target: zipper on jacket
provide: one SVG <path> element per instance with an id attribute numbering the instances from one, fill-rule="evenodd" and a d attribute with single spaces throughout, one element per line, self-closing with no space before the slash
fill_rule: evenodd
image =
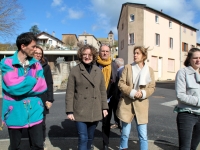
<path id="1" fill-rule="evenodd" d="M 30 116 L 28 108 L 28 106 L 30 102 L 30 100 L 26 100 L 28 101 L 24 100 L 24 102 L 23 100 L 24 106 L 27 112 L 28 116 L 27 123 L 28 121 L 28 127 L 30 127 L 30 121 L 29 123 Z"/>

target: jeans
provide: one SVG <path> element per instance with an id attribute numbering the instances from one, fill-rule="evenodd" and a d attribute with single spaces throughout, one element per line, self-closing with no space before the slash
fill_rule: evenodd
<path id="1" fill-rule="evenodd" d="M 179 150 L 196 150 L 197 147 L 200 141 L 200 115 L 197 115 L 186 112 L 181 112 L 183 113 L 178 113 L 177 118 L 178 138 L 179 136 Z"/>
<path id="2" fill-rule="evenodd" d="M 147 124 L 139 124 L 138 125 L 137 120 L 135 117 L 135 120 L 137 128 L 138 135 L 140 146 L 140 150 L 148 150 L 148 145 L 147 130 Z M 120 142 L 120 149 L 127 149 L 128 147 L 128 142 L 129 136 L 131 129 L 131 123 L 126 123 L 122 121 L 122 130 Z"/>
<path id="3" fill-rule="evenodd" d="M 39 124 L 32 127 L 30 127 L 27 129 L 30 136 L 29 138 L 30 138 L 32 145 L 31 150 L 43 150 L 43 134 L 41 134 L 42 132 L 42 123 Z M 10 150 L 20 150 L 20 145 L 22 134 L 22 130 L 24 129 L 16 129 L 8 128 L 8 131 L 10 139 Z"/>
<path id="4" fill-rule="evenodd" d="M 78 143 L 78 150 L 90 150 L 91 148 L 92 142 L 93 144 L 94 134 L 95 130 L 98 124 L 98 121 L 94 122 L 76 122 L 76 126 L 78 131 L 79 138 Z"/>

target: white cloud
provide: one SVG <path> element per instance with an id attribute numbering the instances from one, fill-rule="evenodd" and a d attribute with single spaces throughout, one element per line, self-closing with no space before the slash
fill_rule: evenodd
<path id="1" fill-rule="evenodd" d="M 62 6 L 60 9 L 60 11 L 63 11 L 61 12 L 66 11 L 67 6 L 66 8 L 66 6 Z"/>
<path id="2" fill-rule="evenodd" d="M 74 19 L 79 19 L 83 16 L 83 12 L 82 11 L 74 10 L 70 8 L 68 9 L 69 17 L 69 18 Z"/>
<path id="3" fill-rule="evenodd" d="M 53 0 L 52 4 L 50 5 L 54 6 L 58 6 L 62 4 L 62 0 Z"/>
<path id="4" fill-rule="evenodd" d="M 164 13 L 168 15 L 181 21 L 182 22 L 187 24 L 196 28 L 200 26 L 197 26 L 200 22 L 199 18 L 198 13 L 200 13 L 200 4 L 199 0 L 189 0 L 191 1 L 185 0 L 166 0 L 161 2 L 160 0 L 139 0 L 141 1 L 136 0 L 132 0 L 131 3 L 136 3 L 145 4 L 150 7 L 157 10 L 161 10 L 162 9 Z M 116 30 L 115 32 L 114 30 L 117 26 L 118 21 L 122 5 L 122 4 L 127 2 L 127 0 L 122 0 L 118 1 L 114 0 L 90 0 L 92 4 L 93 5 L 89 8 L 93 10 L 93 12 L 97 14 L 97 19 L 95 24 L 98 24 L 98 29 L 103 29 L 107 32 L 109 32 L 112 28 L 113 32 L 117 34 Z"/>
<path id="5" fill-rule="evenodd" d="M 46 18 L 50 18 L 51 17 L 51 13 L 47 12 L 46 13 Z"/>

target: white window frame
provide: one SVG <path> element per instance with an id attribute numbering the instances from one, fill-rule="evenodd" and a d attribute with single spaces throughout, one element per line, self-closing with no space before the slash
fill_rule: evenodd
<path id="1" fill-rule="evenodd" d="M 49 44 L 52 45 L 52 40 L 49 40 Z"/>
<path id="2" fill-rule="evenodd" d="M 160 34 L 156 33 L 155 35 L 155 39 L 156 41 L 155 42 L 156 46 L 160 46 Z"/>
<path id="3" fill-rule="evenodd" d="M 85 39 L 84 42 L 85 46 L 87 43 L 87 39 Z"/>
<path id="4" fill-rule="evenodd" d="M 170 37 L 170 42 L 169 40 L 170 44 L 170 48 L 173 49 L 173 38 Z"/>
<path id="5" fill-rule="evenodd" d="M 158 23 L 159 23 L 159 16 L 157 15 L 155 15 L 155 22 Z"/>
<path id="6" fill-rule="evenodd" d="M 130 45 L 134 45 L 135 43 L 135 34 L 134 33 L 130 33 L 129 36 L 129 43 Z"/>
<path id="7" fill-rule="evenodd" d="M 130 14 L 130 21 L 133 22 L 135 20 L 135 15 L 134 14 Z M 133 16 L 134 18 L 132 18 Z"/>

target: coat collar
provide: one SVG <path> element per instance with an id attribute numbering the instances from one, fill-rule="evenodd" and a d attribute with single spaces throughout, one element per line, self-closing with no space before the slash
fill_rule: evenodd
<path id="1" fill-rule="evenodd" d="M 190 75 L 195 74 L 195 78 L 197 82 L 200 82 L 200 74 L 195 71 L 191 66 L 189 66 L 185 68 L 187 74 Z"/>
<path id="2" fill-rule="evenodd" d="M 191 74 L 195 74 L 197 72 L 190 66 L 186 67 L 185 66 L 186 73 L 190 75 Z"/>
<path id="3" fill-rule="evenodd" d="M 20 66 L 20 62 L 18 58 L 18 50 L 17 50 L 12 57 L 13 57 L 13 60 L 12 64 L 14 65 L 19 64 Z M 32 57 L 28 57 L 29 65 L 30 66 L 35 63 L 39 61 L 37 60 L 36 59 Z"/>
<path id="4" fill-rule="evenodd" d="M 85 75 L 85 79 L 86 77 L 93 86 L 94 86 L 94 79 L 96 75 L 97 68 L 96 68 L 94 64 L 91 70 L 90 74 L 88 73 L 86 69 L 82 63 L 79 64 L 80 68 L 81 74 L 83 74 L 84 77 Z"/>

